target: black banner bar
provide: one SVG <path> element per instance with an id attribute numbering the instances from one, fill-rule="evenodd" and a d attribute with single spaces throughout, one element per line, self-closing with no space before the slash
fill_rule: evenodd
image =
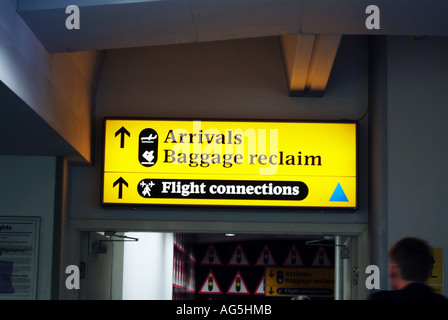
<path id="1" fill-rule="evenodd" d="M 255 200 L 287 200 L 300 201 L 306 198 L 309 191 L 307 185 L 300 181 L 258 181 L 236 180 L 197 180 L 175 179 L 151 179 L 147 178 L 140 181 L 137 187 L 139 195 L 144 198 L 170 198 L 177 199 L 181 198 L 188 199 L 232 199 Z"/>

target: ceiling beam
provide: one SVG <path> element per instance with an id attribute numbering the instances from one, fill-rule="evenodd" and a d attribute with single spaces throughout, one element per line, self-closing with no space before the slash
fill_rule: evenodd
<path id="1" fill-rule="evenodd" d="M 448 0 L 378 0 L 374 2 L 378 9 L 378 28 L 371 29 L 365 24 L 371 14 L 366 12 L 367 6 L 374 4 L 369 0 L 243 0 L 173 0 L 167 1 L 145 0 L 16 0 L 18 12 L 48 52 L 87 51 L 107 49 L 189 43 L 293 34 L 318 34 L 427 36 L 448 36 Z M 80 28 L 68 30 L 65 23 L 69 16 L 66 12 L 67 5 L 78 5 L 80 12 Z"/>
<path id="2" fill-rule="evenodd" d="M 39 41 L 16 12 L 12 1 L 0 1 L 0 110 L 0 133 L 6 133 L 0 137 L 18 137 L 10 141 L 2 139 L 0 143 L 1 152 L 12 154 L 30 154 L 64 156 L 83 163 L 91 163 L 93 159 L 92 136 L 92 117 L 99 69 L 105 52 L 87 52 L 64 54 L 48 54 Z M 40 128 L 39 135 L 32 130 Z"/>
<path id="3" fill-rule="evenodd" d="M 342 35 L 300 35 L 289 35 L 281 36 L 281 45 L 284 59 L 285 69 L 288 81 L 290 96 L 313 96 L 320 97 L 324 95 L 327 84 L 340 43 Z"/>

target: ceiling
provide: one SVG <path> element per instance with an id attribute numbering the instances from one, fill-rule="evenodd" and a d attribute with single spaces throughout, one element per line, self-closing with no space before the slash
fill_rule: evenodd
<path id="1" fill-rule="evenodd" d="M 374 1 L 380 11 L 380 29 L 367 30 L 365 23 L 367 18 L 366 9 L 371 1 L 357 0 L 174 0 L 70 0 L 16 0 L 18 12 L 44 46 L 50 52 L 83 51 L 200 42 L 242 38 L 296 34 L 367 34 L 412 35 L 420 36 L 429 35 L 448 36 L 448 0 L 386 0 Z M 70 30 L 65 27 L 65 22 L 72 12 L 66 13 L 66 8 L 74 3 L 78 5 L 80 16 L 80 28 Z"/>
<path id="2" fill-rule="evenodd" d="M 68 158 L 77 158 L 79 155 L 75 148 L 70 145 L 33 110 L 21 99 L 16 95 L 5 85 L 0 80 L 0 99 L 1 103 L 0 110 L 0 155 L 7 155 L 38 156 L 64 156 Z"/>
<path id="3" fill-rule="evenodd" d="M 314 91 L 319 95 L 323 94 L 339 44 L 340 35 L 389 35 L 448 36 L 448 0 L 380 0 L 375 2 L 380 10 L 380 29 L 368 30 L 365 25 L 367 6 L 372 2 L 363 0 L 146 0 L 9 0 L 48 53 L 109 50 L 113 49 L 201 42 L 271 36 L 281 36 L 286 62 L 295 68 L 286 67 L 289 78 L 291 95 L 300 95 Z M 1 109 L 1 154 L 77 156 L 78 152 L 18 97 L 2 85 L 0 95 L 5 108 Z M 71 12 L 66 13 L 66 7 L 75 3 L 80 11 L 80 29 L 67 30 L 65 23 Z M 14 117 L 28 124 L 20 129 L 12 126 Z M 308 74 L 304 74 L 301 70 L 307 70 Z M 314 70 L 314 75 L 308 70 Z"/>

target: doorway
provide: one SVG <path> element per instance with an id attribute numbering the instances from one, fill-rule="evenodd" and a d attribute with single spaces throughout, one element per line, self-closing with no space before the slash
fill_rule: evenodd
<path id="1" fill-rule="evenodd" d="M 122 284 L 123 273 L 124 243 L 120 241 L 115 241 L 115 236 L 112 238 L 107 232 L 102 231 L 100 232 L 81 232 L 81 249 L 79 266 L 81 271 L 80 288 L 80 300 L 121 300 Z M 115 235 L 120 236 L 124 233 L 120 233 Z"/>
<path id="2" fill-rule="evenodd" d="M 125 231 L 81 231 L 81 259 L 80 264 L 86 266 L 82 281 L 79 299 L 124 300 L 130 299 L 135 300 L 165 300 L 237 299 L 291 299 L 296 298 L 349 300 L 359 298 L 359 266 L 360 260 L 358 255 L 360 237 L 344 236 L 250 233 L 216 233 Z M 294 288 L 266 287 L 265 270 L 284 271 L 280 268 L 293 268 L 311 272 L 309 277 L 319 277 L 312 280 L 322 284 Z"/>

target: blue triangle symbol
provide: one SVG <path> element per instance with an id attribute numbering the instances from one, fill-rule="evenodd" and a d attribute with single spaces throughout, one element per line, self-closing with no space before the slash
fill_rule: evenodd
<path id="1" fill-rule="evenodd" d="M 348 202 L 348 200 L 340 184 L 341 183 L 338 183 L 330 199 L 330 202 Z"/>

